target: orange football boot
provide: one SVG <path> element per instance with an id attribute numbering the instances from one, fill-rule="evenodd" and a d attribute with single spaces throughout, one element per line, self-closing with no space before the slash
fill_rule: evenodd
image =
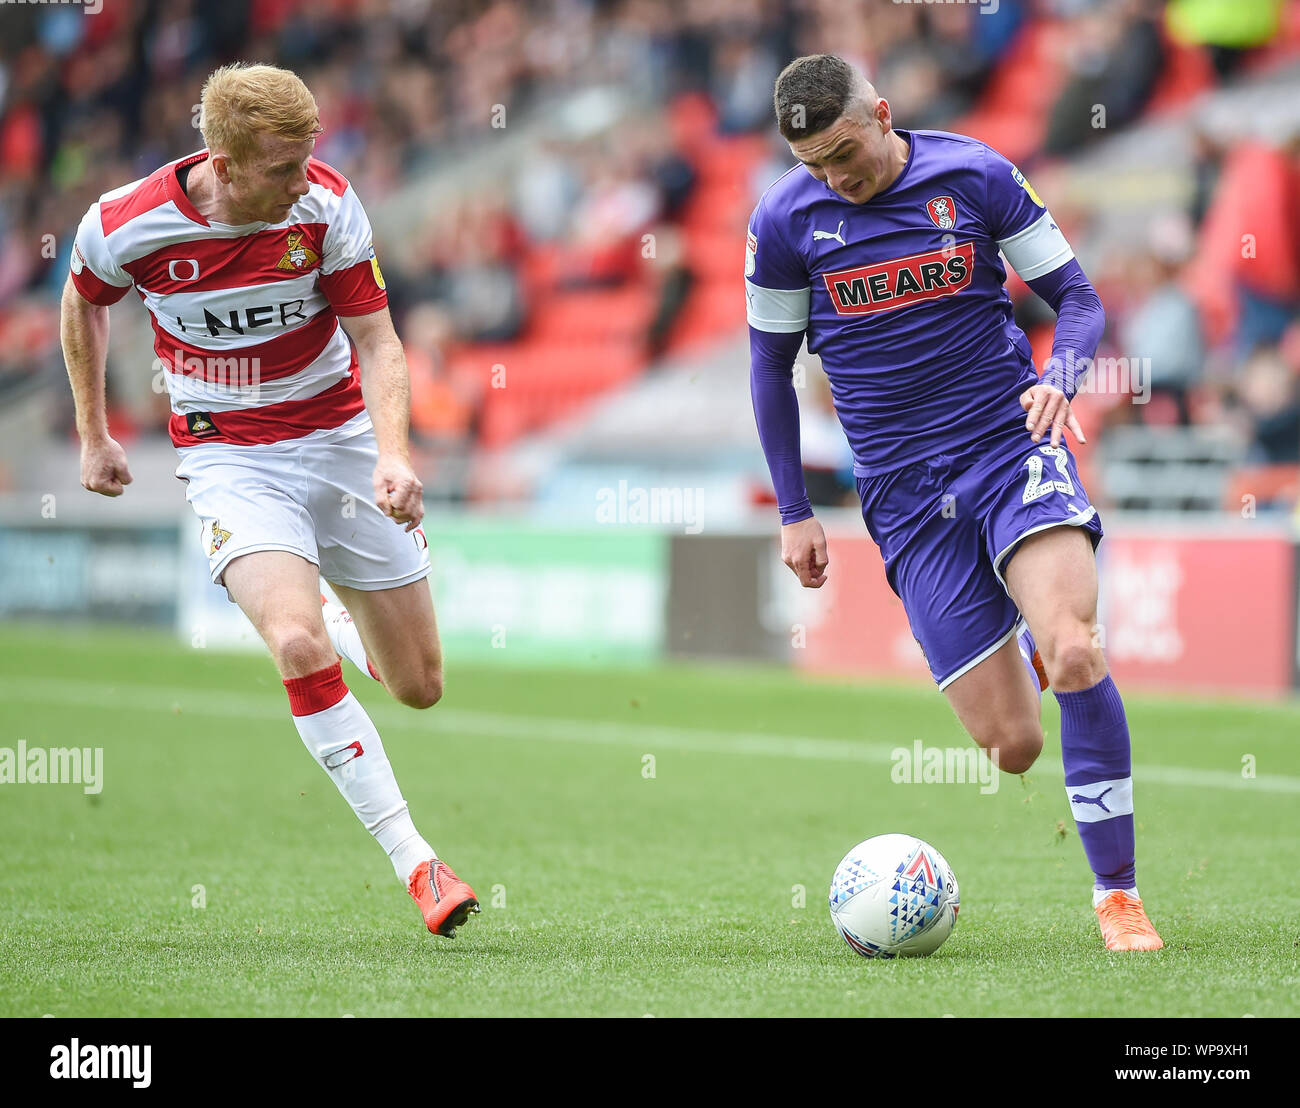
<path id="1" fill-rule="evenodd" d="M 1114 890 L 1101 894 L 1101 899 L 1094 904 L 1106 948 L 1112 951 L 1152 951 L 1162 949 L 1164 944 L 1145 913 L 1141 899 L 1132 892 L 1125 890 Z"/>
<path id="2" fill-rule="evenodd" d="M 469 885 L 458 878 L 448 865 L 436 858 L 421 863 L 412 871 L 407 884 L 408 892 L 419 905 L 429 931 L 434 934 L 453 938 L 456 928 L 464 924 L 471 913 L 478 913 L 480 909 L 475 893 Z"/>

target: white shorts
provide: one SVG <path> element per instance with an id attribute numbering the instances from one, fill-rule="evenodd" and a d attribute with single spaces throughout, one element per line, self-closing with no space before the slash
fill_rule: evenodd
<path id="1" fill-rule="evenodd" d="M 431 569 L 423 528 L 411 532 L 382 513 L 374 501 L 372 475 L 378 452 L 368 416 L 364 413 L 336 430 L 278 443 L 244 446 L 214 443 L 182 448 L 175 476 L 186 482 L 186 497 L 201 521 L 201 538 L 214 584 L 222 584 L 225 567 L 236 557 L 257 551 L 282 550 L 295 553 L 318 566 L 322 576 L 331 583 L 368 591 L 399 587 L 427 577 Z"/>

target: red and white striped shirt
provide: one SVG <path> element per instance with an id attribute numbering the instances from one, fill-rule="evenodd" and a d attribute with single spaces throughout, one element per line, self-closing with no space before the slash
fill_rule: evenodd
<path id="1" fill-rule="evenodd" d="M 190 202 L 177 177 L 177 169 L 202 162 L 209 154 L 204 150 L 170 163 L 147 177 L 107 193 L 89 209 L 78 230 L 71 261 L 72 280 L 82 296 L 92 303 L 110 306 L 134 287 L 151 315 L 157 356 L 164 370 L 173 414 L 168 429 L 177 448 L 210 441 L 244 445 L 275 442 L 338 428 L 364 412 L 356 355 L 337 317 L 368 314 L 387 306 L 385 285 L 374 254 L 370 224 L 350 182 L 326 164 L 311 158 L 306 174 L 310 187 L 280 223 L 221 224 L 207 221 Z"/>

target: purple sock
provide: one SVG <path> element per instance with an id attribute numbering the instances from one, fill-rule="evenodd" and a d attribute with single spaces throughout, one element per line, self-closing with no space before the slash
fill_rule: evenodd
<path id="1" fill-rule="evenodd" d="M 1060 706 L 1062 754 L 1067 796 L 1089 864 L 1096 876 L 1097 888 L 1130 889 L 1136 886 L 1130 740 L 1123 704 L 1119 693 L 1109 674 L 1091 689 L 1074 692 L 1054 692 Z"/>

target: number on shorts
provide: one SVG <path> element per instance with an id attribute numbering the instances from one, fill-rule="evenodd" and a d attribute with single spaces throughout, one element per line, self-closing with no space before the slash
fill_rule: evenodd
<path id="1" fill-rule="evenodd" d="M 1054 490 L 1071 497 L 1076 493 L 1067 468 L 1068 455 L 1063 447 L 1041 446 L 1039 450 L 1041 454 L 1054 459 L 1056 469 L 1061 478 L 1043 481 L 1043 459 L 1033 454 L 1024 462 L 1029 471 L 1029 477 L 1022 498 L 1022 503 L 1029 503 L 1051 494 Z"/>

